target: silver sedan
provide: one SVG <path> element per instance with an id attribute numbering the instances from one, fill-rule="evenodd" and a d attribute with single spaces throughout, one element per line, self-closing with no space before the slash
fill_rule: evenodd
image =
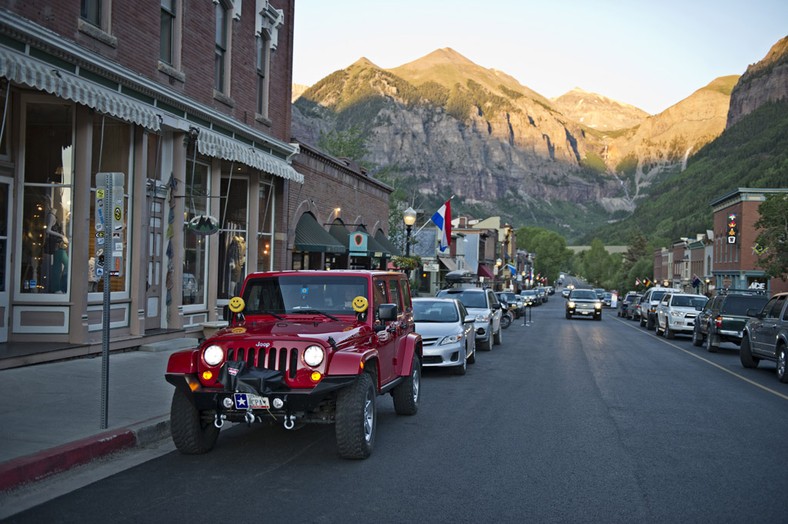
<path id="1" fill-rule="evenodd" d="M 475 362 L 475 347 L 474 316 L 469 315 L 463 304 L 456 299 L 440 298 L 413 298 L 413 312 L 416 330 L 422 337 L 423 345 L 423 366 L 444 367 L 453 367 L 456 374 L 462 375 L 466 373 L 467 365 Z"/>

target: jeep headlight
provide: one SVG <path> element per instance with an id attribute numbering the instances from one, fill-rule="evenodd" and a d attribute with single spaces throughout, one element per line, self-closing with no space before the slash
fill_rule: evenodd
<path id="1" fill-rule="evenodd" d="M 574 309 L 576 306 L 575 302 L 570 300 L 567 305 L 570 309 Z"/>
<path id="2" fill-rule="evenodd" d="M 460 333 L 444 337 L 442 341 L 441 341 L 439 345 L 443 345 L 455 343 L 459 342 L 462 338 L 462 334 Z"/>
<path id="3" fill-rule="evenodd" d="M 203 353 L 203 357 L 206 363 L 210 366 L 215 366 L 221 363 L 224 357 L 224 351 L 220 346 L 216 345 L 211 345 L 206 348 Z"/>
<path id="4" fill-rule="evenodd" d="M 311 367 L 316 367 L 320 365 L 323 361 L 325 355 L 324 350 L 321 346 L 317 345 L 312 345 L 307 347 L 304 353 L 304 362 Z"/>

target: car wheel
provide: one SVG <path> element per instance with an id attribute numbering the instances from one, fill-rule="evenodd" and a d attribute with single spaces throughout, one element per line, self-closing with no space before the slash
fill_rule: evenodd
<path id="1" fill-rule="evenodd" d="M 474 347 L 472 349 L 471 353 L 468 358 L 468 364 L 474 364 L 476 360 L 475 358 L 476 348 L 474 343 Z"/>
<path id="2" fill-rule="evenodd" d="M 759 362 L 759 358 L 756 358 L 752 355 L 750 343 L 748 335 L 745 334 L 742 340 L 740 347 L 740 359 L 741 363 L 744 368 L 756 368 Z"/>
<path id="3" fill-rule="evenodd" d="M 414 354 L 410 374 L 401 384 L 394 388 L 392 394 L 395 411 L 398 415 L 413 415 L 417 413 L 420 396 L 421 363 L 418 355 Z"/>
<path id="4" fill-rule="evenodd" d="M 711 330 L 710 330 L 705 339 L 705 348 L 707 352 L 714 353 L 717 351 L 717 346 L 713 344 L 713 335 Z"/>
<path id="5" fill-rule="evenodd" d="M 783 346 L 777 349 L 776 371 L 778 379 L 782 383 L 788 383 L 788 374 L 786 371 L 786 361 L 788 357 L 786 348 L 787 347 Z"/>
<path id="6" fill-rule="evenodd" d="M 214 424 L 213 417 L 204 415 L 196 409 L 186 393 L 181 388 L 176 388 L 173 395 L 171 406 L 171 435 L 177 449 L 183 454 L 201 454 L 209 452 L 214 446 L 220 431 Z"/>
<path id="7" fill-rule="evenodd" d="M 501 317 L 501 329 L 505 329 L 509 327 L 512 321 L 511 317 L 509 315 L 505 315 Z"/>
<path id="8" fill-rule="evenodd" d="M 502 341 L 502 324 L 499 324 L 499 328 L 497 332 L 498 333 L 493 334 L 493 344 L 496 345 L 501 345 Z"/>
<path id="9" fill-rule="evenodd" d="M 649 315 L 646 322 L 646 326 L 647 330 L 654 330 L 656 326 L 656 319 Z"/>
<path id="10" fill-rule="evenodd" d="M 569 313 L 568 310 L 565 314 L 566 319 L 571 319 L 572 317 L 571 313 Z"/>
<path id="11" fill-rule="evenodd" d="M 703 343 L 703 337 L 698 328 L 696 326 L 694 330 L 693 329 L 692 342 L 693 346 L 700 347 Z"/>
<path id="12" fill-rule="evenodd" d="M 601 321 L 602 317 L 602 313 L 601 312 L 594 315 L 594 320 L 597 321 Z"/>
<path id="13" fill-rule="evenodd" d="M 673 339 L 675 335 L 673 331 L 670 329 L 669 325 L 666 325 L 664 332 L 664 334 L 665 338 L 669 339 Z"/>
<path id="14" fill-rule="evenodd" d="M 337 396 L 335 430 L 338 451 L 341 457 L 349 459 L 363 459 L 369 457 L 373 448 L 376 431 L 376 397 L 375 386 L 372 374 L 364 372 L 357 377 L 353 384 L 339 391 Z"/>

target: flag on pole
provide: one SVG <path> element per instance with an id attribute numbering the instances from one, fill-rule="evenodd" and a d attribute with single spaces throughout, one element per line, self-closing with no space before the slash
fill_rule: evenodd
<path id="1" fill-rule="evenodd" d="M 447 200 L 433 215 L 431 219 L 441 232 L 439 240 L 439 248 L 442 253 L 450 246 L 451 238 L 451 215 L 450 200 Z"/>

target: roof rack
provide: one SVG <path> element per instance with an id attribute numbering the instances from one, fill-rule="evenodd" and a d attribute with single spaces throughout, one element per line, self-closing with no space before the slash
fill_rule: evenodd
<path id="1" fill-rule="evenodd" d="M 765 295 L 766 293 L 765 289 L 761 289 L 747 288 L 743 289 L 735 288 L 722 288 L 719 292 L 720 295 L 732 294 L 749 295 Z"/>

